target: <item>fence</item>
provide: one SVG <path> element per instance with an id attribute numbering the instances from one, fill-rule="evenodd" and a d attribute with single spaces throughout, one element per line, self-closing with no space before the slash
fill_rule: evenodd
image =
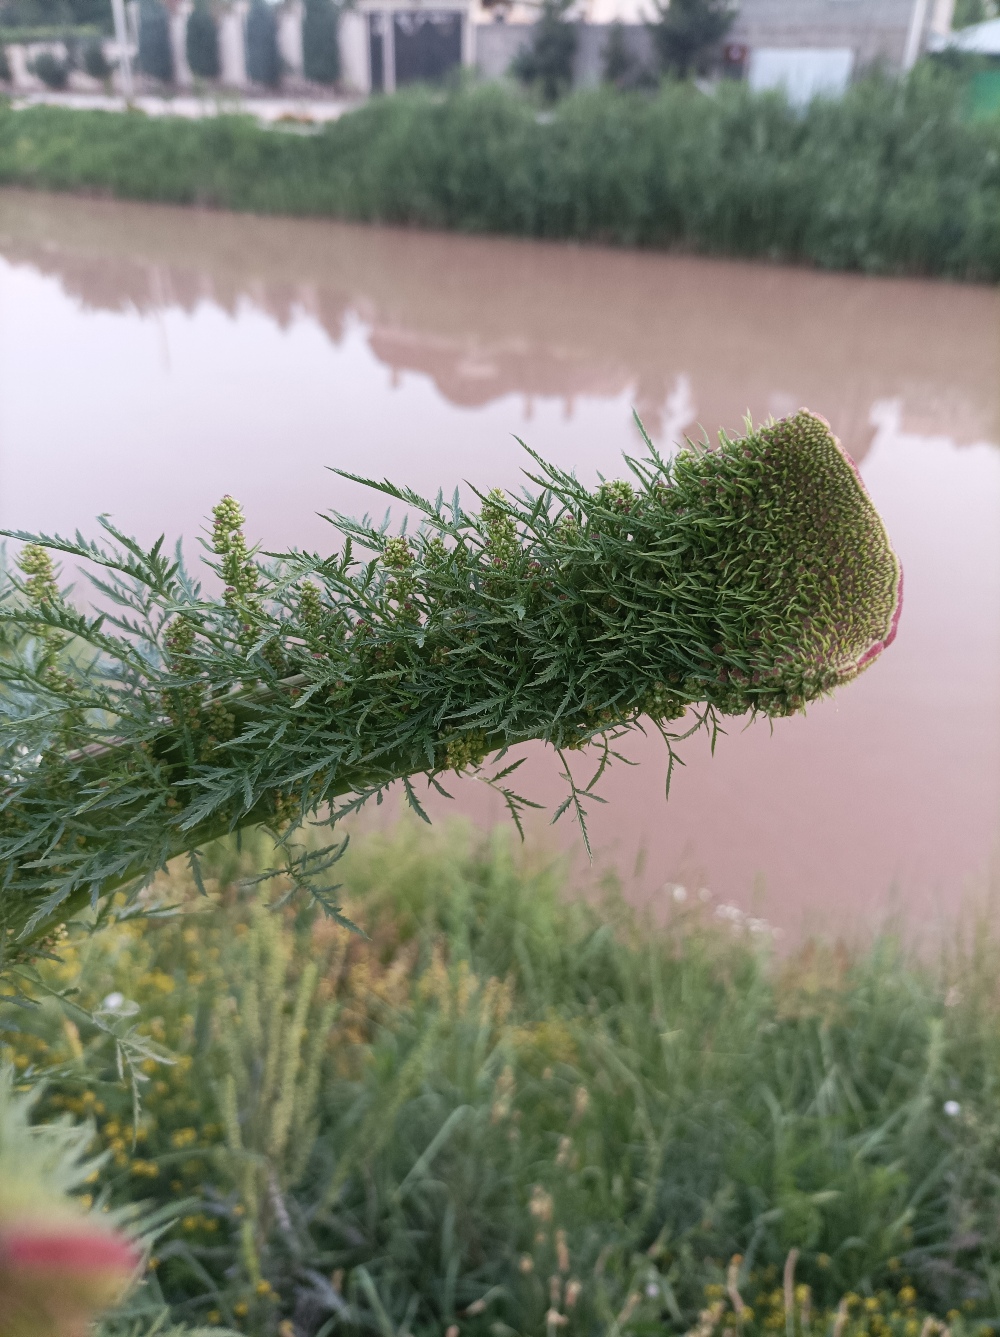
<path id="1" fill-rule="evenodd" d="M 421 8 L 417 0 L 366 0 L 341 15 L 338 33 L 342 90 L 365 93 L 376 90 L 390 91 L 409 77 L 423 77 L 458 64 L 476 67 L 483 78 L 502 78 L 519 52 L 532 41 L 532 24 L 520 22 L 474 22 L 469 0 L 447 0 Z M 907 67 L 932 35 L 949 30 L 954 0 L 744 0 L 727 39 L 727 48 L 740 53 L 740 65 L 750 52 L 766 50 L 850 50 L 855 71 L 879 62 L 894 70 Z M 72 41 L 6 44 L 10 81 L 17 92 L 44 88 L 34 68 L 43 51 L 68 67 L 66 85 L 73 91 L 100 91 L 102 83 L 85 72 L 73 58 Z M 251 0 L 231 0 L 217 19 L 220 86 L 239 90 L 252 87 L 247 64 L 247 22 Z M 303 0 L 286 0 L 272 9 L 280 81 L 287 92 L 309 88 L 304 76 Z M 611 24 L 583 22 L 579 23 L 573 82 L 580 88 L 600 83 Z M 193 6 L 191 0 L 182 0 L 169 12 L 168 25 L 174 84 L 183 89 L 194 84 L 186 53 L 186 28 Z M 635 21 L 621 26 L 625 52 L 634 70 L 653 69 L 655 62 L 649 28 Z M 450 55 L 422 50 L 427 45 L 417 27 L 434 23 L 439 47 L 447 36 Z M 133 0 L 128 6 L 133 52 L 137 49 L 139 5 Z M 103 54 L 109 65 L 116 65 L 120 52 L 115 41 L 103 40 Z"/>

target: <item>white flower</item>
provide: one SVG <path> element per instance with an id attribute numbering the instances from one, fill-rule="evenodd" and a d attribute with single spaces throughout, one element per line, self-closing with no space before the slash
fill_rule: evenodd
<path id="1" fill-rule="evenodd" d="M 656 1298 L 659 1294 L 659 1287 L 655 1282 L 651 1281 L 646 1284 L 646 1296 L 651 1299 Z"/>
<path id="2" fill-rule="evenodd" d="M 729 904 L 721 904 L 716 907 L 715 914 L 716 918 L 731 921 L 734 925 L 739 925 L 743 923 L 745 918 L 744 913 L 739 907 Z"/>
<path id="3" fill-rule="evenodd" d="M 682 903 L 687 900 L 688 893 L 686 888 L 682 885 L 678 884 L 674 884 L 671 890 L 674 901 L 678 903 Z"/>
<path id="4" fill-rule="evenodd" d="M 943 1106 L 943 1110 L 946 1115 L 953 1118 L 959 1116 L 961 1112 L 961 1107 L 960 1103 L 954 1100 L 947 1100 Z"/>

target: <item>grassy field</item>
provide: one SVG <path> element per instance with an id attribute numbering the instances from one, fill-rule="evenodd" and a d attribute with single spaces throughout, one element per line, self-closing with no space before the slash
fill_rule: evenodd
<path id="1" fill-rule="evenodd" d="M 876 78 L 857 84 L 841 102 L 816 101 L 801 115 L 775 94 L 755 95 L 738 83 L 726 83 L 710 98 L 688 85 L 666 84 L 656 95 L 597 91 L 572 95 L 543 116 L 527 98 L 499 85 L 469 86 L 444 94 L 415 91 L 376 100 L 318 132 L 260 128 L 248 117 L 198 121 L 46 108 L 0 112 L 0 182 L 251 211 L 329 216 L 440 228 L 683 249 L 799 262 L 876 273 L 936 274 L 990 282 L 1000 277 L 1000 117 L 967 120 L 965 83 L 945 71 L 920 69 L 903 84 Z"/>
<path id="2" fill-rule="evenodd" d="M 690 911 L 661 930 L 640 922 L 612 896 L 599 911 L 569 897 L 558 867 L 460 827 L 428 832 L 406 824 L 389 836 L 363 838 L 340 865 L 347 905 L 369 937 L 355 936 L 310 911 L 264 908 L 251 876 L 268 852 L 252 844 L 213 852 L 205 896 L 178 875 L 157 889 L 181 913 L 120 920 L 108 930 L 67 940 L 41 973 L 70 1003 L 4 1009 L 1 1053 L 27 1081 L 48 1076 L 41 1117 L 91 1117 L 108 1158 L 92 1193 L 173 1208 L 173 1224 L 159 1240 L 139 1308 L 168 1304 L 174 1319 L 261 1334 L 483 1335 L 696 1333 L 700 1337 L 929 1337 L 946 1326 L 960 1337 L 1000 1325 L 1000 1118 L 1000 967 L 985 935 L 922 966 L 885 937 L 861 955 L 815 946 L 779 962 L 756 937 Z M 136 1123 L 129 1073 L 141 1098 Z M 109 1331 L 134 1332 L 127 1317 Z"/>

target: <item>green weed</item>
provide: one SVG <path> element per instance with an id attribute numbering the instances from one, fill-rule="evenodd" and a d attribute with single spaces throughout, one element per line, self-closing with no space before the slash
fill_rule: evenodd
<path id="1" fill-rule="evenodd" d="M 654 95 L 603 90 L 574 94 L 542 118 L 531 101 L 502 86 L 465 86 L 445 93 L 420 90 L 378 99 L 312 136 L 288 135 L 235 116 L 195 122 L 130 114 L 86 113 L 46 107 L 0 112 L 0 182 L 261 212 L 330 216 L 441 228 L 684 249 L 790 261 L 876 273 L 938 274 L 990 282 L 1000 276 L 1000 122 L 994 116 L 969 124 L 965 112 L 965 81 L 949 71 L 921 68 L 903 82 L 871 77 L 855 85 L 841 101 L 818 100 L 800 114 L 776 94 L 759 95 L 728 81 L 710 98 L 686 84 L 667 83 Z"/>
<path id="2" fill-rule="evenodd" d="M 178 874 L 156 889 L 184 908 L 166 919 L 125 917 L 99 934 L 76 937 L 42 971 L 49 987 L 104 1015 L 131 1011 L 140 1033 L 170 1058 L 147 1058 L 138 1128 L 106 1034 L 49 1002 L 4 1013 L 6 1053 L 28 1080 L 49 1073 L 43 1115 L 91 1115 L 110 1160 L 93 1187 L 117 1202 L 175 1203 L 175 1224 L 158 1242 L 149 1283 L 179 1321 L 226 1324 L 251 1333 L 531 1334 L 580 1333 L 894 1337 L 979 1332 L 997 1321 L 1000 1030 L 996 963 L 986 941 L 923 967 L 887 937 L 859 955 L 816 945 L 780 962 L 753 936 L 688 915 L 661 929 L 639 920 L 612 897 L 600 910 L 566 897 L 559 867 L 463 829 L 417 831 L 415 825 L 361 840 L 342 861 L 345 904 L 369 934 L 360 938 L 310 910 L 264 911 L 249 877 L 271 855 L 263 846 L 217 847 L 206 866 L 206 897 Z"/>

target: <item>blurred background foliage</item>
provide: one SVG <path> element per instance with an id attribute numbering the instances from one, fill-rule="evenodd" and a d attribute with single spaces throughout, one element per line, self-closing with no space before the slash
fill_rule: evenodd
<path id="1" fill-rule="evenodd" d="M 110 34 L 112 27 L 111 7 L 107 0 L 4 0 L 0 5 L 0 29 L 37 29 L 83 28 Z M 11 40 L 20 37 L 20 33 L 10 33 Z"/>
<path id="2" fill-rule="evenodd" d="M 410 823 L 357 841 L 341 864 L 346 907 L 369 936 L 353 935 L 314 910 L 266 907 L 252 875 L 274 857 L 259 837 L 210 850 L 204 896 L 180 871 L 158 882 L 144 905 L 96 934 L 72 933 L 42 970 L 34 1006 L 4 1004 L 2 1049 L 24 1083 L 46 1080 L 38 1117 L 88 1117 L 108 1158 L 88 1190 L 113 1206 L 136 1202 L 167 1211 L 173 1222 L 157 1240 L 143 1293 L 107 1331 L 121 1337 L 150 1315 L 262 1334 L 515 1334 L 670 1332 L 907 1337 L 983 1332 L 1000 1323 L 1000 1123 L 996 1116 L 1000 1055 L 1000 971 L 987 933 L 922 965 L 887 935 L 864 952 L 814 945 L 777 959 L 765 933 L 685 907 L 659 928 L 628 911 L 608 886 L 598 909 L 569 892 L 559 864 L 458 826 L 430 831 Z M 140 1097 L 136 1115 L 128 1062 Z"/>
<path id="3" fill-rule="evenodd" d="M 790 261 L 872 273 L 937 274 L 990 282 L 1000 276 L 1000 118 L 969 108 L 969 71 L 940 64 L 918 68 L 905 82 L 874 76 L 857 82 L 839 102 L 818 98 L 801 112 L 776 93 L 756 94 L 736 80 L 726 80 L 708 97 L 688 82 L 668 81 L 653 92 L 620 92 L 613 86 L 567 96 L 542 115 L 534 98 L 502 85 L 468 85 L 447 91 L 418 89 L 371 100 L 357 111 L 309 135 L 259 127 L 249 116 L 221 116 L 200 121 L 36 107 L 17 112 L 0 108 L 0 182 L 47 189 L 102 191 L 116 196 L 274 213 L 340 217 L 438 228 L 661 247 Z M 255 77 L 264 82 L 277 67 L 270 15 L 264 14 Z M 545 75 L 537 70 L 532 78 L 544 90 Z"/>

